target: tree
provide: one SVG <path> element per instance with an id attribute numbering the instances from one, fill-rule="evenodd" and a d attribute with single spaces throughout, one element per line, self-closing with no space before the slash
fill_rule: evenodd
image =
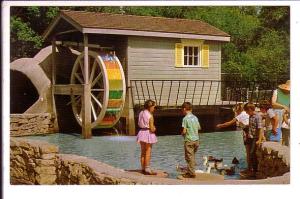
<path id="1" fill-rule="evenodd" d="M 43 32 L 53 19 L 58 14 L 59 8 L 55 7 L 12 7 L 11 10 L 10 24 L 11 24 L 10 28 L 11 36 L 10 34 L 11 42 L 11 59 L 12 61 L 18 58 L 23 57 L 31 57 L 39 51 L 43 45 L 42 34 Z"/>
<path id="2" fill-rule="evenodd" d="M 11 50 L 12 60 L 19 57 L 30 57 L 37 53 L 44 44 L 41 36 L 43 32 L 50 23 L 57 15 L 60 9 L 77 10 L 98 12 L 117 13 L 150 16 L 159 16 L 173 18 L 183 18 L 201 20 L 210 24 L 226 32 L 231 35 L 231 41 L 222 45 L 222 72 L 232 74 L 237 73 L 241 74 L 244 80 L 275 79 L 281 78 L 283 74 L 289 78 L 289 60 L 290 56 L 289 49 L 289 26 L 289 6 L 230 6 L 226 7 L 210 6 L 200 7 L 178 6 L 164 6 L 152 7 L 146 6 L 122 7 L 118 6 L 112 7 L 69 7 L 12 7 L 11 12 Z"/>

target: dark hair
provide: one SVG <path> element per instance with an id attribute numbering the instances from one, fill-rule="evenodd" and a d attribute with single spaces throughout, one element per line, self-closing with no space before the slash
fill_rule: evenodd
<path id="1" fill-rule="evenodd" d="M 188 111 L 192 110 L 192 104 L 189 102 L 184 102 L 181 107 L 182 107 L 183 110 L 184 108 Z"/>
<path id="2" fill-rule="evenodd" d="M 156 102 L 150 99 L 146 101 L 145 101 L 144 105 L 144 109 L 148 109 L 153 106 L 155 106 L 156 103 L 154 103 Z"/>
<path id="3" fill-rule="evenodd" d="M 255 105 L 253 103 L 249 102 L 250 103 L 246 103 L 244 106 L 244 110 L 246 111 L 250 110 L 255 111 Z"/>
<path id="4" fill-rule="evenodd" d="M 271 101 L 265 100 L 261 100 L 259 104 L 259 108 L 262 108 L 267 110 L 271 108 L 272 108 L 272 106 L 270 102 Z"/>

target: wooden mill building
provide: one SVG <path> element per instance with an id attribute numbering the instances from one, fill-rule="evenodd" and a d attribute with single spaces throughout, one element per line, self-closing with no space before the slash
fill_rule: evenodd
<path id="1" fill-rule="evenodd" d="M 90 82 L 86 81 L 90 72 L 84 72 L 80 88 L 70 84 L 70 74 L 77 58 L 82 51 L 83 61 L 81 65 L 83 71 L 89 71 L 88 65 L 90 61 L 87 55 L 89 50 L 110 52 L 117 56 L 124 72 L 124 76 L 119 75 L 126 83 L 126 93 L 121 117 L 126 118 L 126 127 L 128 134 L 135 135 L 134 115 L 136 110 L 149 98 L 155 100 L 161 109 L 165 108 L 170 109 L 180 106 L 184 100 L 189 101 L 200 106 L 214 104 L 220 102 L 221 58 L 221 44 L 230 41 L 230 35 L 215 27 L 199 20 L 194 20 L 119 14 L 98 13 L 81 11 L 70 11 L 66 10 L 60 12 L 56 19 L 49 26 L 43 36 L 45 40 L 52 43 L 52 54 L 51 65 L 48 70 L 52 85 L 52 92 L 53 96 L 79 92 L 83 95 L 82 104 L 84 111 L 79 113 L 82 117 L 82 133 L 85 138 L 91 137 L 91 120 L 96 113 L 89 102 L 92 97 L 89 93 L 91 89 Z M 54 100 L 53 105 L 54 109 L 58 102 Z M 77 50 L 66 50 L 65 46 Z"/>

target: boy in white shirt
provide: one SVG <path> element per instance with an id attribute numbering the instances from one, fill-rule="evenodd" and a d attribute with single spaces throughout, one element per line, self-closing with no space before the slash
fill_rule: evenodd
<path id="1" fill-rule="evenodd" d="M 266 136 L 268 141 L 280 142 L 282 133 L 281 130 L 281 128 L 279 128 L 279 121 L 278 116 L 274 111 L 270 102 L 266 100 L 262 100 L 259 104 L 260 111 L 263 113 L 263 116 L 266 120 L 266 125 L 265 123 L 266 131 Z"/>

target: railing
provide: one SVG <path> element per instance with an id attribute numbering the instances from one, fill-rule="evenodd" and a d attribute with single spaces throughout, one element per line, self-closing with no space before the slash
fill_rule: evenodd
<path id="1" fill-rule="evenodd" d="M 256 103 L 263 99 L 271 99 L 272 93 L 277 86 L 276 82 L 263 81 L 265 82 L 236 81 L 203 80 L 202 80 L 131 80 L 130 85 L 132 101 L 134 107 L 141 107 L 147 99 L 154 99 L 159 107 L 172 108 L 180 107 L 184 101 L 188 101 L 197 106 L 208 105 L 233 105 L 239 102 L 248 102 L 250 101 Z"/>

